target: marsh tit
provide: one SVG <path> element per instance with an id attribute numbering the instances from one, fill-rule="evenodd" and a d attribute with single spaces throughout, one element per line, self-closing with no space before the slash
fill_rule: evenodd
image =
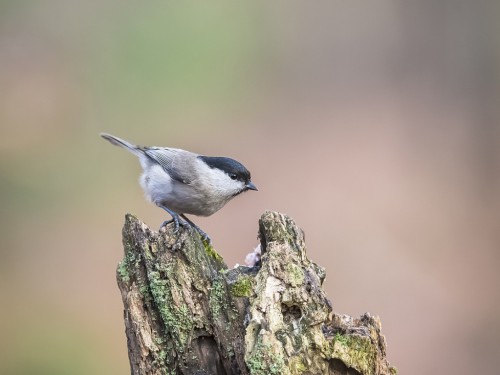
<path id="1" fill-rule="evenodd" d="M 233 159 L 225 157 L 211 157 L 201 155 L 180 149 L 163 147 L 145 147 L 134 145 L 117 137 L 101 132 L 102 137 L 114 145 L 122 147 L 138 157 L 143 170 L 140 180 L 140 184 L 145 193 L 147 199 L 166 211 L 172 216 L 172 220 L 164 221 L 160 229 L 173 221 L 177 231 L 180 225 L 192 227 L 200 233 L 203 238 L 210 242 L 208 235 L 184 215 L 191 214 L 199 216 L 210 216 L 219 210 L 230 200 L 236 196 L 248 190 L 258 190 L 251 180 L 250 172 L 240 163 Z"/>

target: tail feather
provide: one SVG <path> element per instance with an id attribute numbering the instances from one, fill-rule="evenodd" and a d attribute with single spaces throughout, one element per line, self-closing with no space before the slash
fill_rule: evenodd
<path id="1" fill-rule="evenodd" d="M 143 154 L 143 152 L 135 145 L 118 137 L 111 135 L 107 133 L 100 133 L 100 136 L 110 142 L 111 144 L 122 147 L 126 149 L 132 153 L 139 156 Z"/>

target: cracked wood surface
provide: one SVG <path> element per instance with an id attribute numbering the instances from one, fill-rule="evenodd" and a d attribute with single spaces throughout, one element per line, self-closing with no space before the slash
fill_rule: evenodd
<path id="1" fill-rule="evenodd" d="M 330 302 L 321 286 L 325 276 L 325 270 L 308 259 L 303 232 L 287 215 L 268 211 L 261 216 L 259 227 L 262 255 L 260 267 L 238 267 L 230 270 L 213 248 L 202 242 L 196 232 L 181 227 L 175 234 L 170 226 L 159 232 L 153 231 L 132 215 L 127 215 L 123 229 L 124 257 L 117 268 L 117 279 L 124 305 L 124 316 L 131 373 L 136 375 L 183 374 L 249 374 L 256 375 L 279 374 L 357 374 L 370 375 L 395 374 L 396 370 L 386 361 L 386 346 L 379 319 L 368 314 L 355 318 L 334 313 Z"/>

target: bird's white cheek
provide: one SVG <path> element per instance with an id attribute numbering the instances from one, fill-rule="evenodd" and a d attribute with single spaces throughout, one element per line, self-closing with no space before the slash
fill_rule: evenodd
<path id="1" fill-rule="evenodd" d="M 212 174 L 212 178 L 211 185 L 213 186 L 213 190 L 218 192 L 221 196 L 230 197 L 237 193 L 243 189 L 244 185 L 239 181 L 232 180 L 227 174 L 221 171 L 216 171 Z"/>

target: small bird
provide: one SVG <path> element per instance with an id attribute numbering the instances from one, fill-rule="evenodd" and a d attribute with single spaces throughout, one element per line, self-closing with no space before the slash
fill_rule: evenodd
<path id="1" fill-rule="evenodd" d="M 184 215 L 210 216 L 219 210 L 229 201 L 236 196 L 248 190 L 258 190 L 252 181 L 250 173 L 242 164 L 235 160 L 227 157 L 210 157 L 175 148 L 159 147 L 146 147 L 138 146 L 110 134 L 103 133 L 99 134 L 112 144 L 124 148 L 138 157 L 143 170 L 140 180 L 140 184 L 148 200 L 169 213 L 173 218 L 162 223 L 160 229 L 173 221 L 177 232 L 179 226 L 192 227 L 206 240 L 210 243 L 210 237 L 189 219 Z"/>

